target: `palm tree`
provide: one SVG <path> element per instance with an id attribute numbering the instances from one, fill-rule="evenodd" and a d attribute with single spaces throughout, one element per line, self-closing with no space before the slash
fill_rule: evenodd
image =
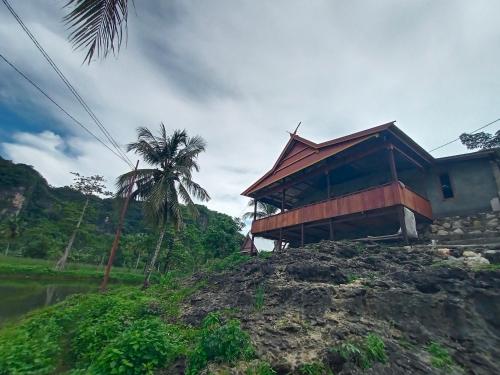
<path id="1" fill-rule="evenodd" d="M 17 238 L 20 234 L 20 221 L 17 215 L 13 215 L 15 216 L 9 218 L 6 225 L 5 229 L 2 231 L 7 240 L 7 245 L 5 251 L 5 255 L 8 255 L 10 247 L 11 242 Z"/>
<path id="2" fill-rule="evenodd" d="M 90 63 L 95 53 L 99 57 L 105 57 L 111 52 L 119 51 L 124 34 L 126 38 L 127 32 L 128 4 L 128 0 L 68 0 L 65 7 L 69 7 L 71 9 L 67 15 L 63 19 L 68 26 L 72 30 L 68 38 L 73 44 L 76 49 L 85 48 L 87 51 L 84 61 Z"/>
<path id="3" fill-rule="evenodd" d="M 260 219 L 276 214 L 279 210 L 279 208 L 270 204 L 261 201 L 257 201 L 257 209 L 255 215 L 256 219 Z M 242 218 L 247 220 L 249 219 L 253 220 L 254 216 L 254 210 L 247 212 L 243 214 Z M 255 203 L 255 199 L 251 199 L 248 203 L 248 207 L 254 207 Z M 279 245 L 279 241 L 274 240 L 274 246 L 273 251 L 277 250 Z"/>
<path id="4" fill-rule="evenodd" d="M 138 169 L 135 183 L 132 189 L 131 198 L 143 201 L 146 217 L 159 229 L 159 236 L 153 256 L 147 270 L 144 282 L 144 287 L 148 287 L 150 277 L 158 257 L 167 226 L 172 225 L 178 231 L 183 223 L 183 219 L 179 199 L 186 205 L 190 214 L 196 216 L 198 212 L 190 195 L 202 201 L 208 201 L 210 197 L 206 190 L 192 180 L 192 171 L 199 171 L 197 160 L 198 155 L 206 149 L 205 141 L 200 136 L 188 137 L 186 130 L 175 130 L 172 135 L 167 135 L 165 127 L 162 122 L 158 136 L 153 135 L 149 129 L 143 127 L 137 128 L 138 140 L 128 145 L 128 151 L 133 151 L 141 156 L 153 168 Z M 117 181 L 118 190 L 117 194 L 122 197 L 127 192 L 132 181 L 134 172 L 129 172 L 120 176 Z"/>
<path id="5" fill-rule="evenodd" d="M 257 218 L 258 219 L 270 216 L 277 213 L 279 210 L 279 208 L 270 204 L 259 201 L 257 201 L 256 219 Z M 249 219 L 253 219 L 254 217 L 254 212 L 253 210 L 245 213 L 242 218 L 247 220 Z M 248 203 L 249 208 L 250 207 L 254 207 L 255 202 L 252 198 Z"/>

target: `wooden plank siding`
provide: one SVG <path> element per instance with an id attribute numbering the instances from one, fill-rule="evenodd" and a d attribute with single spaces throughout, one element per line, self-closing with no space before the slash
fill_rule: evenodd
<path id="1" fill-rule="evenodd" d="M 432 219 L 432 211 L 430 203 L 424 198 L 409 189 L 400 182 L 396 181 L 391 183 L 338 197 L 294 209 L 278 214 L 254 221 L 252 224 L 252 233 L 257 234 L 281 228 L 289 227 L 342 216 L 401 205 L 403 205 L 415 212 L 429 219 Z"/>

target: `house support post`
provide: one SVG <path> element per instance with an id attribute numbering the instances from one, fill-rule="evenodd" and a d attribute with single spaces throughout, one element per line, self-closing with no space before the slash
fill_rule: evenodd
<path id="1" fill-rule="evenodd" d="M 253 233 L 252 232 L 251 242 L 251 246 L 250 255 L 257 255 L 255 251 L 254 250 L 254 239 L 255 237 Z M 257 217 L 257 208 L 258 200 L 256 199 L 254 199 L 254 208 L 253 221 L 255 221 Z"/>
<path id="2" fill-rule="evenodd" d="M 405 220 L 404 206 L 403 205 L 399 205 L 401 206 L 398 206 L 398 213 L 401 230 L 402 237 L 404 242 L 407 243 L 409 242 L 407 230 Z"/>
<path id="3" fill-rule="evenodd" d="M 286 190 L 287 189 L 283 189 L 282 192 L 281 210 L 281 213 L 283 213 L 285 209 Z"/>
<path id="4" fill-rule="evenodd" d="M 389 161 L 390 168 L 392 181 L 397 181 L 398 179 L 397 171 L 396 166 L 394 154 L 394 149 L 392 145 L 389 145 L 388 147 Z"/>
<path id="5" fill-rule="evenodd" d="M 279 231 L 279 235 L 278 250 L 280 250 L 281 252 L 282 246 L 283 237 L 282 234 L 282 229 L 281 227 Z"/>
<path id="6" fill-rule="evenodd" d="M 334 230 L 333 219 L 330 218 L 329 221 L 329 238 L 332 242 L 334 239 Z"/>
<path id="7" fill-rule="evenodd" d="M 331 195 L 331 191 L 330 178 L 329 169 L 327 169 L 325 173 L 327 182 L 327 199 L 330 199 Z"/>
<path id="8" fill-rule="evenodd" d="M 301 224 L 301 247 L 305 246 L 304 245 L 304 224 Z"/>

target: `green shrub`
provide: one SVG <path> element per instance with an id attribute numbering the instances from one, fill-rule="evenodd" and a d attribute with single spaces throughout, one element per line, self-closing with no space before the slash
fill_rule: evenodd
<path id="1" fill-rule="evenodd" d="M 454 364 L 453 360 L 446 349 L 438 343 L 432 342 L 427 346 L 426 350 L 431 356 L 431 363 L 433 367 L 444 369 L 450 369 Z"/>
<path id="2" fill-rule="evenodd" d="M 204 319 L 203 324 L 197 345 L 188 358 L 188 363 L 187 374 L 197 374 L 211 361 L 225 363 L 233 363 L 240 359 L 250 359 L 254 352 L 250 340 L 249 335 L 241 329 L 240 322 L 234 318 L 223 324 L 222 320 L 219 314 L 215 313 L 211 313 Z"/>
<path id="3" fill-rule="evenodd" d="M 142 374 L 152 374 L 156 367 L 168 365 L 178 357 L 180 353 L 184 352 L 183 345 L 183 338 L 181 332 L 174 327 L 169 329 L 159 318 L 147 318 L 135 322 L 127 329 L 113 340 L 101 353 L 92 367 L 90 372 L 98 374 L 125 374 L 129 375 Z"/>
<path id="4" fill-rule="evenodd" d="M 336 347 L 335 347 L 330 350 L 337 352 L 344 360 L 353 362 L 360 367 L 366 369 L 371 368 L 375 362 L 386 363 L 388 358 L 385 349 L 385 345 L 382 339 L 377 335 L 371 333 L 361 342 L 349 342 L 349 341 L 342 343 Z"/>
<path id="5" fill-rule="evenodd" d="M 260 361 L 259 362 L 248 367 L 245 372 L 246 375 L 276 375 L 276 371 L 266 362 Z"/>

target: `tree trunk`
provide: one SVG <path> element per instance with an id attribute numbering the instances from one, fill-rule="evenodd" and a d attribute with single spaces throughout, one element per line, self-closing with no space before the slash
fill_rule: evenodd
<path id="1" fill-rule="evenodd" d="M 61 270 L 65 268 L 67 260 L 75 239 L 80 226 L 82 221 L 87 207 L 89 202 L 89 198 L 87 197 L 85 204 L 83 208 L 75 229 L 74 230 L 62 257 L 60 258 L 56 264 L 55 269 L 57 270 Z"/>
<path id="2" fill-rule="evenodd" d="M 143 288 L 146 289 L 149 285 L 150 277 L 153 270 L 160 251 L 161 246 L 165 233 L 166 229 L 162 225 L 159 237 L 157 243 L 156 248 L 148 268 L 145 279 L 144 280 Z"/>
<path id="3" fill-rule="evenodd" d="M 9 252 L 10 244 L 10 240 L 7 244 L 7 246 L 5 251 L 5 255 L 7 256 Z"/>
<path id="4" fill-rule="evenodd" d="M 136 262 L 135 267 L 134 269 L 137 270 L 140 260 L 142 253 L 142 251 L 140 251 L 137 258 Z"/>

